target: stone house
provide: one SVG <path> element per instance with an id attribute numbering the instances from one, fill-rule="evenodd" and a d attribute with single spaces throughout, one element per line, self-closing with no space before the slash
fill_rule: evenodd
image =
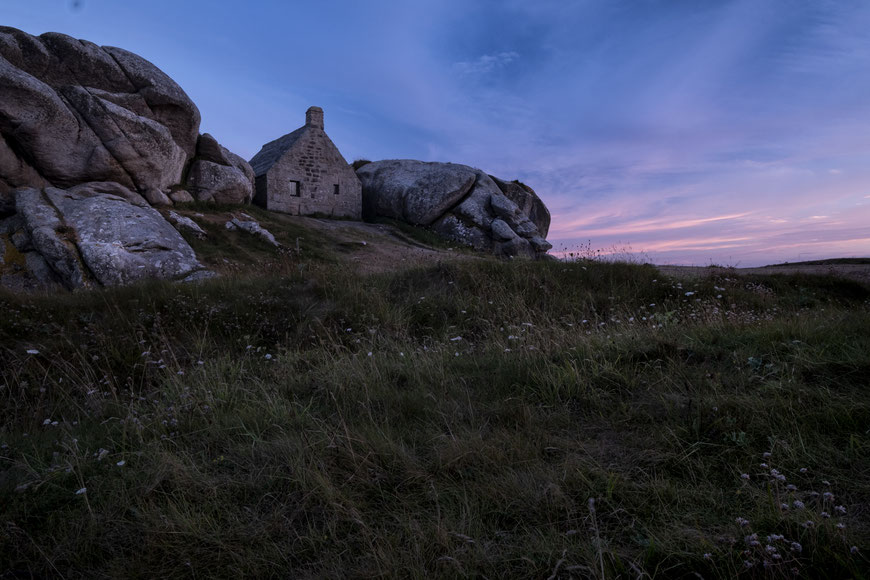
<path id="1" fill-rule="evenodd" d="M 323 111 L 320 107 L 310 107 L 306 113 L 306 122 L 304 126 L 265 145 L 250 161 L 255 174 L 255 187 L 253 202 L 269 210 L 297 215 L 323 215 L 361 219 L 362 207 L 362 191 L 361 184 L 354 170 L 346 161 L 324 130 Z"/>

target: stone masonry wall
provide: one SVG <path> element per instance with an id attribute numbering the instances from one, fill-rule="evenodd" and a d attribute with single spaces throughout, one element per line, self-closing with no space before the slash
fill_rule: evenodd
<path id="1" fill-rule="evenodd" d="M 362 190 L 360 182 L 355 173 L 322 129 L 315 126 L 308 126 L 305 132 L 269 171 L 257 181 L 257 201 L 261 202 L 265 196 L 265 209 L 296 215 L 310 215 L 318 213 L 335 217 L 347 217 L 361 220 L 362 206 Z M 298 195 L 292 195 L 292 185 L 294 181 L 299 183 Z M 263 195 L 264 188 L 269 195 Z"/>

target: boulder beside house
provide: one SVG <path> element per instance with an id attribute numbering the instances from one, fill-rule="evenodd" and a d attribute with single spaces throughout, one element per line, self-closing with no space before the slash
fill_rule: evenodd
<path id="1" fill-rule="evenodd" d="M 255 173 L 254 203 L 269 210 L 296 215 L 311 215 L 322 214 L 327 216 L 360 219 L 362 214 L 362 187 L 356 174 L 324 131 L 323 110 L 319 107 L 310 107 L 306 113 L 306 122 L 304 126 L 265 145 L 249 162 Z"/>

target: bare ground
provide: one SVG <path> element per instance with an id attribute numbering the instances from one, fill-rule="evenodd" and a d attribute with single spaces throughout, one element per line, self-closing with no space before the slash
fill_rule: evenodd
<path id="1" fill-rule="evenodd" d="M 390 225 L 351 221 L 303 217 L 296 217 L 300 224 L 306 227 L 328 233 L 330 237 L 345 250 L 344 259 L 361 273 L 375 273 L 438 262 L 447 259 L 473 259 L 477 257 L 465 250 L 434 248 L 410 238 L 396 228 Z"/>

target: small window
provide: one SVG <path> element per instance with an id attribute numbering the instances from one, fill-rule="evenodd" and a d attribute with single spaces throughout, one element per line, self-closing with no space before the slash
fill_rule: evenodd
<path id="1" fill-rule="evenodd" d="M 333 191 L 334 195 L 339 195 L 340 191 L 340 187 L 339 184 L 334 184 L 334 189 Z"/>
<path id="2" fill-rule="evenodd" d="M 301 195 L 301 182 L 297 181 L 290 181 L 289 186 L 289 196 L 300 197 Z"/>

